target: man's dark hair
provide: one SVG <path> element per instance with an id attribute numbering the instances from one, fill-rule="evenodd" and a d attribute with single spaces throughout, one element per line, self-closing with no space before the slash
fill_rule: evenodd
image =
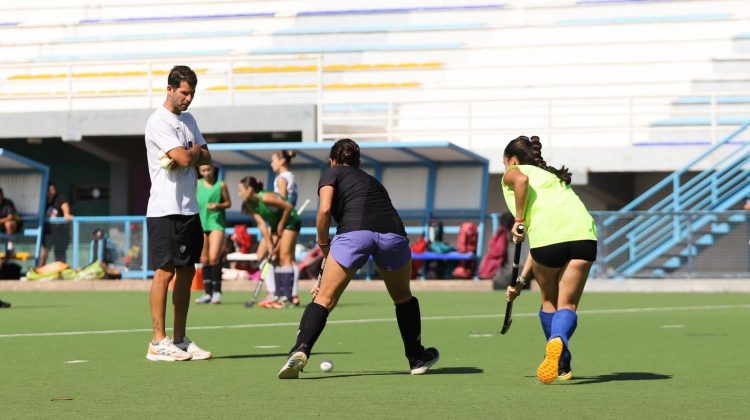
<path id="1" fill-rule="evenodd" d="M 176 89 L 180 87 L 181 82 L 186 81 L 191 87 L 195 88 L 197 84 L 197 77 L 194 71 L 190 67 L 181 65 L 178 65 L 173 67 L 168 76 L 168 85 L 169 85 Z"/>

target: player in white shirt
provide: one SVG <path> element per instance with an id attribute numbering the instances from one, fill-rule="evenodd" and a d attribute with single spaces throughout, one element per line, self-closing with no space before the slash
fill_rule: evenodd
<path id="1" fill-rule="evenodd" d="M 292 150 L 282 150 L 272 153 L 270 165 L 272 169 L 276 174 L 274 181 L 274 191 L 293 205 L 296 206 L 297 198 L 297 186 L 294 175 L 289 169 L 292 159 L 296 156 L 296 152 Z M 268 270 L 264 280 L 268 292 L 264 300 L 259 303 L 259 306 L 268 308 L 273 307 L 277 299 L 275 283 L 275 275 L 274 270 Z M 299 304 L 298 290 L 299 276 L 299 269 L 297 265 L 293 263 L 294 279 L 291 303 L 298 307 Z M 258 253 L 264 252 L 266 245 L 264 241 L 260 241 Z"/>
<path id="2" fill-rule="evenodd" d="M 150 116 L 145 129 L 145 141 L 150 178 L 152 182 L 147 210 L 148 248 L 148 268 L 155 271 L 150 293 L 150 302 L 153 330 L 153 335 L 147 351 L 147 359 L 157 361 L 201 360 L 211 358 L 211 353 L 200 348 L 185 335 L 192 280 L 195 273 L 194 264 L 199 261 L 203 243 L 203 236 L 196 197 L 196 172 L 195 167 L 212 163 L 209 150 L 193 116 L 186 112 L 194 97 L 197 80 L 195 73 L 187 66 L 176 66 L 169 72 L 166 101 Z M 174 276 L 175 282 L 173 291 L 174 317 L 173 340 L 166 336 L 165 327 L 166 300 L 169 282 Z"/>
<path id="3" fill-rule="evenodd" d="M 271 166 L 273 170 L 277 175 L 274 181 L 274 192 L 283 197 L 295 207 L 298 197 L 297 190 L 297 186 L 294 175 L 289 169 L 292 159 L 296 156 L 296 152 L 292 150 L 283 150 L 272 153 Z"/>

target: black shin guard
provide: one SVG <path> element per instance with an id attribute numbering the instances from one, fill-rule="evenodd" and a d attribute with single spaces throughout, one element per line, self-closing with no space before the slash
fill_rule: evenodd
<path id="1" fill-rule="evenodd" d="M 298 351 L 302 351 L 309 357 L 315 343 L 322 332 L 325 326 L 329 312 L 326 308 L 312 301 L 306 308 L 301 319 L 295 345 L 290 351 L 290 354 Z"/>
<path id="2" fill-rule="evenodd" d="M 421 355 L 424 349 L 421 343 L 421 318 L 418 299 L 412 296 L 412 299 L 404 303 L 396 304 L 396 315 L 399 328 L 404 346 L 406 358 L 411 358 Z"/>
<path id="3" fill-rule="evenodd" d="M 222 270 L 221 264 L 213 265 L 211 279 L 214 292 L 221 292 Z"/>
<path id="4" fill-rule="evenodd" d="M 203 282 L 205 294 L 212 295 L 213 291 L 212 277 L 213 267 L 215 266 L 207 265 L 203 265 L 202 272 Z"/>

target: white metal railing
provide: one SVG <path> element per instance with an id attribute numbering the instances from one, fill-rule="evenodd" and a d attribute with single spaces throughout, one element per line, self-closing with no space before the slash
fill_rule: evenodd
<path id="1" fill-rule="evenodd" d="M 495 137 L 534 132 L 545 136 L 548 142 L 562 141 L 570 145 L 572 136 L 607 136 L 609 142 L 619 144 L 637 144 L 663 134 L 684 133 L 684 126 L 653 126 L 655 121 L 679 117 L 703 119 L 704 123 L 693 127 L 687 141 L 708 140 L 713 144 L 733 127 L 731 119 L 743 119 L 750 114 L 750 103 L 728 103 L 725 98 L 750 97 L 750 91 L 714 92 L 693 93 L 684 83 L 652 82 L 659 94 L 647 95 L 554 96 L 503 98 L 492 98 L 493 86 L 426 86 L 419 88 L 436 98 L 459 98 L 463 99 L 393 100 L 397 95 L 373 94 L 362 100 L 364 90 L 352 90 L 358 95 L 355 101 L 343 101 L 337 90 L 326 88 L 326 76 L 343 73 L 325 69 L 331 57 L 323 54 L 264 56 L 239 55 L 228 57 L 202 57 L 195 67 L 200 69 L 200 96 L 204 106 L 232 106 L 251 92 L 264 95 L 271 91 L 282 92 L 287 103 L 313 103 L 317 105 L 318 140 L 348 136 L 361 140 L 382 140 L 393 141 L 424 138 L 450 138 L 471 148 Z M 168 70 L 175 62 L 173 58 L 161 59 L 116 61 L 118 70 L 142 73 L 134 76 L 116 76 L 76 77 L 98 68 L 103 72 L 113 68 L 113 61 L 53 63 L 38 63 L 23 65 L 0 65 L 0 74 L 18 69 L 59 74 L 65 77 L 6 81 L 0 85 L 0 110 L 19 111 L 18 103 L 28 101 L 37 110 L 46 110 L 41 101 L 52 98 L 50 109 L 67 111 L 92 106 L 91 100 L 112 103 L 111 97 L 131 97 L 126 106 L 118 100 L 115 106 L 152 108 L 161 101 L 165 83 L 163 73 L 155 74 L 157 70 Z M 306 66 L 305 72 L 235 72 L 238 67 L 287 66 Z M 20 90 L 13 96 L 13 86 L 44 86 L 45 82 L 64 87 L 60 91 L 34 96 Z M 673 101 L 684 96 L 699 96 L 706 99 L 702 102 L 677 106 Z M 120 88 L 96 91 L 84 90 L 93 83 Z M 275 80 L 276 87 L 259 85 L 248 87 L 254 80 Z M 374 102 L 380 105 L 380 109 L 359 111 L 356 107 Z M 341 106 L 352 106 L 352 111 L 341 111 Z M 330 112 L 329 106 L 338 106 L 340 111 Z M 621 82 L 622 87 L 640 82 Z M 472 89 L 483 91 L 478 99 L 476 93 Z"/>
<path id="2" fill-rule="evenodd" d="M 685 133 L 685 127 L 690 126 L 689 137 L 680 139 L 686 143 L 708 140 L 713 145 L 727 132 L 744 123 L 750 115 L 750 92 L 708 92 L 702 93 L 678 92 L 668 95 L 644 95 L 597 97 L 548 97 L 513 99 L 488 99 L 433 101 L 420 100 L 377 102 L 353 101 L 341 102 L 325 101 L 319 105 L 318 132 L 322 141 L 347 136 L 362 140 L 398 141 L 419 138 L 463 138 L 469 147 L 476 146 L 475 139 L 499 134 L 514 133 L 530 133 L 545 134 L 549 143 L 554 143 L 555 137 L 613 134 L 618 132 L 620 139 L 614 141 L 629 145 L 647 142 L 655 136 Z M 691 98 L 681 102 L 675 102 L 681 98 Z M 367 105 L 379 105 L 368 109 Z M 326 110 L 335 107 L 334 111 Z"/>

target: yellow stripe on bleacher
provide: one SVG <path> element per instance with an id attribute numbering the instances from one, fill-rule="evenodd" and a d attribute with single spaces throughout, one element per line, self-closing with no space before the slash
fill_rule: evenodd
<path id="1" fill-rule="evenodd" d="M 424 63 L 387 63 L 365 64 L 334 64 L 324 66 L 324 71 L 334 72 L 353 71 L 389 70 L 430 69 L 438 69 L 443 67 L 443 62 L 426 62 Z M 281 73 L 304 72 L 314 72 L 318 70 L 317 65 L 287 65 L 285 66 L 251 66 L 237 67 L 232 70 L 235 74 L 252 73 Z M 145 71 L 104 71 L 102 72 L 79 72 L 71 74 L 71 78 L 107 78 L 130 77 L 144 77 L 149 74 Z M 69 76 L 64 73 L 49 73 L 47 74 L 19 74 L 8 76 L 6 80 L 33 80 L 56 79 L 64 79 Z M 170 70 L 154 70 L 151 75 L 158 76 L 167 75 Z M 208 68 L 194 69 L 197 74 L 207 74 Z"/>
<path id="2" fill-rule="evenodd" d="M 354 90 L 371 89 L 392 89 L 415 88 L 421 87 L 423 83 L 417 82 L 404 82 L 400 83 L 390 82 L 384 83 L 354 83 L 350 84 L 342 83 L 337 83 L 325 84 L 322 88 L 327 89 L 343 90 L 350 89 Z M 236 91 L 282 90 L 295 90 L 316 89 L 318 84 L 274 84 L 252 85 L 238 85 L 233 88 Z M 72 96 L 83 96 L 130 95 L 145 94 L 149 93 L 149 89 L 107 89 L 105 90 L 83 90 L 74 92 Z M 62 97 L 67 96 L 67 92 L 50 92 L 42 91 L 36 92 L 0 93 L 0 97 L 10 98 L 17 97 Z M 230 90 L 227 85 L 219 85 L 206 88 L 206 91 L 218 92 Z"/>
<path id="3" fill-rule="evenodd" d="M 400 70 L 417 69 L 437 69 L 442 67 L 444 63 L 436 62 L 427 62 L 425 63 L 389 63 L 367 64 L 335 64 L 323 66 L 324 71 L 356 71 L 379 70 L 402 69 Z M 299 65 L 288 65 L 286 66 L 249 66 L 237 67 L 233 69 L 233 73 L 275 73 L 298 72 L 313 72 L 318 70 L 318 66 L 314 65 L 301 66 Z"/>
<path id="4" fill-rule="evenodd" d="M 406 88 L 414 88 L 423 85 L 419 82 L 405 82 L 401 83 L 360 83 L 350 84 L 340 83 L 324 84 L 323 89 L 335 89 L 339 90 L 350 89 L 383 89 Z M 272 84 L 266 84 L 264 85 L 236 85 L 233 89 L 237 91 L 262 90 L 281 90 L 304 89 L 313 89 L 317 88 L 317 84 L 288 84 L 284 85 Z M 208 91 L 228 91 L 229 87 L 225 85 L 220 85 L 207 88 Z"/>
<path id="5" fill-rule="evenodd" d="M 111 77 L 143 77 L 149 74 L 145 71 L 108 71 L 104 72 L 84 72 L 74 73 L 70 76 L 73 78 L 88 78 Z M 51 73 L 49 74 L 22 74 L 12 75 L 7 78 L 7 80 L 28 80 L 51 79 L 62 79 L 67 78 L 67 74 L 63 73 Z M 169 70 L 154 70 L 151 75 L 159 76 L 168 75 Z M 198 74 L 204 74 L 208 71 L 205 67 L 201 69 L 193 69 Z"/>
<path id="6" fill-rule="evenodd" d="M 253 67 L 249 66 L 241 67 L 237 67 L 233 69 L 233 73 L 272 73 L 295 72 L 312 72 L 317 71 L 317 66 L 313 65 L 302 66 L 296 65 L 290 65 L 286 66 L 257 66 Z"/>

